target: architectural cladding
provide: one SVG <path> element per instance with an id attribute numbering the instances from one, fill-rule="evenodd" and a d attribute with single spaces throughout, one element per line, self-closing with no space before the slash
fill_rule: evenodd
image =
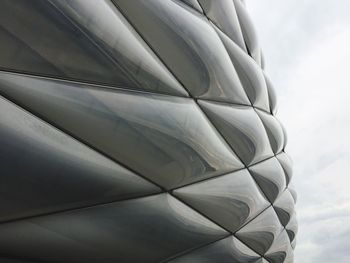
<path id="1" fill-rule="evenodd" d="M 296 196 L 290 181 L 292 175 L 291 160 L 284 151 L 286 136 L 281 124 L 275 117 L 276 100 L 274 91 L 264 72 L 261 52 L 244 4 L 241 0 L 48 0 L 2 0 L 0 11 L 0 143 L 1 176 L 0 180 L 0 262 L 24 263 L 109 262 L 135 262 L 208 263 L 212 262 L 271 263 L 293 262 L 293 251 L 297 229 L 294 207 Z"/>

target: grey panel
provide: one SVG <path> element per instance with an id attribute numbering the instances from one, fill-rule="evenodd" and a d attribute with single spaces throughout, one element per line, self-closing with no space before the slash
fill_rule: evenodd
<path id="1" fill-rule="evenodd" d="M 175 190 L 174 194 L 199 211 L 203 213 L 216 222 L 233 232 L 235 231 L 245 223 L 251 219 L 268 206 L 268 202 L 263 197 L 261 193 L 246 169 L 240 171 L 213 179 L 201 182 Z"/>
<path id="2" fill-rule="evenodd" d="M 160 63 L 149 48 L 132 30 L 125 20 L 108 1 L 100 1 L 98 5 L 93 1 L 89 0 L 59 1 L 54 0 L 50 1 L 38 0 L 33 1 L 19 0 L 3 0 L 0 12 L 0 30 L 2 45 L 7 51 L 7 55 L 0 57 L 0 67 L 22 71 L 26 71 L 38 74 L 96 82 L 131 88 L 151 90 L 178 95 L 186 95 L 185 90 L 180 85 Z M 17 54 L 18 48 L 13 48 L 13 45 L 23 49 Z"/>
<path id="3" fill-rule="evenodd" d="M 280 153 L 283 149 L 285 145 L 285 138 L 283 129 L 280 123 L 277 118 L 272 115 L 259 110 L 257 110 L 257 112 L 262 121 L 267 133 L 270 143 L 272 149 L 275 154 L 276 154 Z"/>
<path id="4" fill-rule="evenodd" d="M 172 75 L 148 46 L 109 0 L 102 0 L 97 2 L 94 0 L 51 0 L 53 4 L 82 30 L 110 56 L 123 69 L 138 83 L 138 88 L 144 90 L 177 95 L 187 96 L 187 93 L 176 79 Z"/>
<path id="5" fill-rule="evenodd" d="M 297 221 L 296 212 L 293 212 L 293 213 L 290 220 L 286 226 L 286 230 L 291 242 L 293 242 L 298 231 L 298 225 Z"/>
<path id="6" fill-rule="evenodd" d="M 204 101 L 199 101 L 200 105 L 209 118 L 220 131 L 233 149 L 246 165 L 250 165 L 270 157 L 273 155 L 264 127 L 255 111 L 250 107 L 235 105 L 230 105 Z"/>
<path id="7" fill-rule="evenodd" d="M 243 166 L 213 127 L 208 123 L 207 119 L 194 102 L 190 99 L 122 91 L 115 91 L 61 81 L 38 78 L 1 72 L 0 77 L 0 92 L 13 100 L 65 130 L 145 176 L 167 188 L 171 188 L 213 176 L 229 172 L 243 167 Z"/>
<path id="8" fill-rule="evenodd" d="M 283 169 L 278 161 L 275 157 L 273 157 L 248 168 L 250 172 L 260 187 L 271 203 L 275 201 L 278 196 L 282 193 L 286 186 L 285 176 Z"/>
<path id="9" fill-rule="evenodd" d="M 294 238 L 294 239 L 291 243 L 292 249 L 294 250 L 296 246 L 296 238 Z"/>
<path id="10" fill-rule="evenodd" d="M 258 42 L 254 27 L 253 28 L 252 22 L 241 0 L 233 0 L 233 1 L 235 5 L 238 18 L 239 19 L 244 38 L 249 54 L 253 57 L 256 62 L 261 66 L 261 51 Z"/>
<path id="11" fill-rule="evenodd" d="M 227 50 L 233 64 L 236 70 L 240 80 L 245 90 L 252 105 L 265 111 L 269 111 L 269 104 L 268 93 L 266 84 L 264 76 L 262 70 L 250 56 L 248 55 L 237 45 L 228 37 L 218 29 L 216 29 Z"/>
<path id="12" fill-rule="evenodd" d="M 159 188 L 108 159 L 51 126 L 45 123 L 11 103 L 0 97 L 0 112 L 4 113 L 0 119 L 0 155 L 1 165 L 0 188 L 0 222 L 16 218 L 85 206 L 103 202 L 108 202 L 160 192 Z"/>
<path id="13" fill-rule="evenodd" d="M 289 183 L 288 188 L 288 189 L 292 196 L 294 200 L 294 203 L 298 202 L 297 201 L 297 193 L 295 187 L 293 183 Z"/>
<path id="14" fill-rule="evenodd" d="M 275 90 L 264 71 L 264 58 L 243 0 L 99 0 L 2 0 L 0 12 L 0 193 L 0 262 L 43 263 L 90 262 L 94 263 L 137 262 L 189 262 L 292 263 L 298 227 L 294 207 L 296 193 L 292 183 L 292 161 L 284 151 L 287 141 L 287 134 L 282 124 L 275 118 L 277 101 Z"/>
<path id="15" fill-rule="evenodd" d="M 180 1 L 186 4 L 196 10 L 200 12 L 201 13 L 203 13 L 203 11 L 200 5 L 197 0 L 177 0 Z"/>
<path id="16" fill-rule="evenodd" d="M 261 255 L 264 255 L 266 251 L 270 248 L 276 238 L 281 232 L 283 229 L 282 225 L 280 224 L 277 216 L 273 209 L 270 207 L 262 213 L 246 225 L 236 233 L 236 236 L 255 251 Z"/>
<path id="17" fill-rule="evenodd" d="M 232 236 L 215 243 L 189 253 L 183 256 L 181 256 L 173 260 L 169 261 L 169 263 L 212 263 L 216 262 L 225 263 L 258 263 L 260 258 L 258 255 L 248 248 L 238 240 Z"/>
<path id="18" fill-rule="evenodd" d="M 29 219 L 10 223 L 0 224 L 0 253 L 57 262 L 157 262 L 182 251 L 223 238 L 227 233 L 180 202 L 168 195 L 164 194 L 154 196 L 104 205 L 63 213 Z"/>
<path id="19" fill-rule="evenodd" d="M 222 31 L 243 50 L 246 51 L 246 46 L 243 37 L 240 25 L 234 4 L 232 0 L 223 0 L 214 2 L 210 0 L 199 0 L 205 12 L 207 17 Z"/>
<path id="20" fill-rule="evenodd" d="M 283 230 L 280 235 L 276 238 L 273 244 L 265 256 L 271 263 L 289 263 L 293 262 L 293 251 L 290 244 L 288 236 L 285 230 Z"/>
<path id="21" fill-rule="evenodd" d="M 286 226 L 290 220 L 291 216 L 293 215 L 294 209 L 294 200 L 288 189 L 286 189 L 277 200 L 273 203 L 276 212 L 281 222 L 284 226 Z"/>
<path id="22" fill-rule="evenodd" d="M 151 46 L 170 69 L 184 85 L 194 97 L 248 104 L 249 102 L 229 57 L 220 39 L 207 20 L 207 19 L 195 12 L 191 12 L 184 8 L 175 1 L 154 0 L 144 1 L 134 1 L 112 0 L 116 4 Z M 142 16 L 138 15 L 142 12 Z"/>
<path id="23" fill-rule="evenodd" d="M 289 155 L 284 152 L 282 152 L 276 156 L 279 161 L 281 165 L 284 170 L 286 178 L 287 185 L 289 185 L 290 182 L 293 175 L 293 171 L 292 166 L 293 165 L 292 160 Z"/>
<path id="24" fill-rule="evenodd" d="M 271 81 L 265 73 L 264 75 L 267 87 L 269 97 L 270 111 L 272 114 L 276 115 L 277 111 L 277 98 L 276 93 Z"/>

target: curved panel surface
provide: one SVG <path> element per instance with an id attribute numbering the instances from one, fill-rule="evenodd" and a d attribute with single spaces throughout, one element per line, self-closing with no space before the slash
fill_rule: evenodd
<path id="1" fill-rule="evenodd" d="M 276 117 L 277 99 L 273 85 L 264 70 L 264 61 L 254 29 L 243 0 L 235 0 L 2 0 L 0 11 L 0 255 L 0 262 L 55 263 L 85 262 L 90 263 L 140 262 L 161 263 L 292 263 L 298 227 L 294 206 L 297 196 L 292 181 L 292 161 L 285 151 L 287 137 L 285 129 Z"/>

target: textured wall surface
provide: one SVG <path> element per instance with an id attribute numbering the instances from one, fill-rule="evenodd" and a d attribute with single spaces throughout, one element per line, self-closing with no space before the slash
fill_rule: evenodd
<path id="1" fill-rule="evenodd" d="M 207 263 L 211 262 L 272 263 L 292 262 L 297 226 L 294 209 L 296 195 L 290 180 L 292 175 L 291 160 L 284 151 L 286 137 L 284 129 L 275 117 L 276 101 L 274 90 L 264 73 L 262 56 L 249 17 L 241 0 L 34 0 L 2 0 L 0 11 L 0 160 L 1 164 L 0 187 L 0 262 L 174 262 Z"/>

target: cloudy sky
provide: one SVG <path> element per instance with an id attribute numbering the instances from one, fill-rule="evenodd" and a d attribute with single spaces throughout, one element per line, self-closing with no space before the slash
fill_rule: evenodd
<path id="1" fill-rule="evenodd" d="M 300 263 L 350 263 L 350 92 L 350 0 L 310 0 L 306 1 L 284 0 L 247 0 L 247 7 L 254 21 L 267 64 L 267 72 L 273 81 L 279 97 L 279 109 L 278 116 L 286 126 L 289 136 L 287 149 L 294 160 L 294 182 L 298 191 L 298 202 L 297 206 L 299 227 L 295 262 Z"/>

